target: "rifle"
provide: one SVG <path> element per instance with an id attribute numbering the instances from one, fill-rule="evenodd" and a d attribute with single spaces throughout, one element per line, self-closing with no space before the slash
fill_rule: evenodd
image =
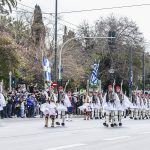
<path id="1" fill-rule="evenodd" d="M 58 102 L 60 102 L 64 96 L 65 94 L 66 88 L 69 83 L 69 80 L 68 80 L 65 85 L 64 90 L 62 92 L 62 97 L 60 99 L 60 91 L 58 94 L 59 98 Z"/>
<path id="2" fill-rule="evenodd" d="M 137 85 L 136 92 L 136 96 L 138 91 L 138 87 Z"/>
<path id="3" fill-rule="evenodd" d="M 114 79 L 113 86 L 113 95 L 115 92 L 115 81 Z"/>
<path id="4" fill-rule="evenodd" d="M 122 86 L 123 86 L 123 81 L 122 79 L 121 86 L 121 95 L 122 101 L 124 98 Z"/>
<path id="5" fill-rule="evenodd" d="M 65 93 L 67 85 L 69 84 L 69 80 L 68 80 L 65 85 L 65 87 L 63 93 Z"/>
<path id="6" fill-rule="evenodd" d="M 134 99 L 136 106 L 137 104 L 137 97 L 138 85 L 135 91 L 135 101 Z"/>
<path id="7" fill-rule="evenodd" d="M 115 84 L 116 84 L 114 79 L 113 86 L 113 101 L 115 98 Z"/>
<path id="8" fill-rule="evenodd" d="M 99 90 L 100 94 L 102 91 L 101 87 L 102 89 L 101 84 L 101 80 L 99 80 L 100 84 L 99 82 Z"/>
<path id="9" fill-rule="evenodd" d="M 52 98 L 54 98 L 54 92 L 51 91 L 51 94 L 49 100 L 51 101 Z"/>

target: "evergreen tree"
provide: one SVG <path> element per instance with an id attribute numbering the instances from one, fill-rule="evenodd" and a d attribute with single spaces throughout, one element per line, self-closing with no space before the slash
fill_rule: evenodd
<path id="1" fill-rule="evenodd" d="M 35 8 L 34 13 L 34 17 L 33 22 L 31 28 L 31 33 L 34 43 L 37 48 L 42 45 L 40 44 L 43 43 L 45 39 L 45 29 L 44 24 L 42 18 L 42 14 L 40 6 L 36 5 Z"/>

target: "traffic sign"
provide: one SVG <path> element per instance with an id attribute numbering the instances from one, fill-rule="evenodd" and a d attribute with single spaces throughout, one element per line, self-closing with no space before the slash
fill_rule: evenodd
<path id="1" fill-rule="evenodd" d="M 57 87 L 57 82 L 52 82 L 51 86 L 56 87 Z"/>

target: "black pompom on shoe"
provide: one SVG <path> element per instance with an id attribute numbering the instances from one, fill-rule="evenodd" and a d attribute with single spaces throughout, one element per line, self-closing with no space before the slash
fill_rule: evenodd
<path id="1" fill-rule="evenodd" d="M 62 126 L 65 126 L 65 123 L 61 123 Z"/>
<path id="2" fill-rule="evenodd" d="M 114 122 L 114 126 L 117 126 L 116 122 L 115 124 Z"/>
<path id="3" fill-rule="evenodd" d="M 49 126 L 47 125 L 43 126 L 47 128 Z"/>
<path id="4" fill-rule="evenodd" d="M 106 126 L 106 122 L 104 122 L 103 125 Z"/>
<path id="5" fill-rule="evenodd" d="M 111 124 L 111 127 L 114 127 L 114 124 Z"/>
<path id="6" fill-rule="evenodd" d="M 119 126 L 122 126 L 122 123 L 119 123 Z"/>
<path id="7" fill-rule="evenodd" d="M 56 125 L 60 125 L 60 123 L 58 122 L 56 122 Z"/>
<path id="8" fill-rule="evenodd" d="M 106 127 L 109 127 L 108 123 L 107 125 L 106 123 Z"/>

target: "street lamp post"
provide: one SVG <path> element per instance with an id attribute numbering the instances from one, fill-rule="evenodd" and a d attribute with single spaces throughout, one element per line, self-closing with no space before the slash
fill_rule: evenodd
<path id="1" fill-rule="evenodd" d="M 58 12 L 58 0 L 55 0 L 55 58 L 54 71 L 54 80 L 57 81 L 57 26 Z"/>
<path id="2" fill-rule="evenodd" d="M 10 70 L 9 75 L 9 90 L 12 91 L 12 85 L 11 87 L 12 81 L 12 72 Z"/>
<path id="3" fill-rule="evenodd" d="M 75 39 L 85 39 L 83 38 L 90 39 L 108 39 L 112 38 L 111 39 L 116 37 L 74 37 L 69 39 L 65 42 L 64 42 L 59 52 L 59 80 L 61 80 L 62 79 L 61 74 L 62 58 L 62 51 L 65 45 L 71 41 Z"/>
<path id="4" fill-rule="evenodd" d="M 143 52 L 142 59 L 142 89 L 144 95 L 145 87 L 145 52 Z"/>
<path id="5" fill-rule="evenodd" d="M 130 99 L 132 95 L 132 91 L 133 77 L 133 66 L 132 68 L 133 62 L 133 51 L 131 47 L 130 46 L 129 53 L 130 54 L 129 61 L 129 95 Z"/>

